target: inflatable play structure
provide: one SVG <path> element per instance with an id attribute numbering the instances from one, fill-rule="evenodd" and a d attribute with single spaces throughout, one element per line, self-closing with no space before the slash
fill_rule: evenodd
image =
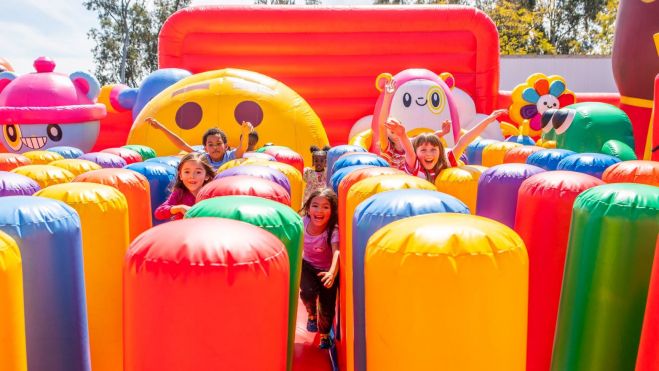
<path id="1" fill-rule="evenodd" d="M 52 59 L 37 58 L 34 73 L 19 76 L 0 58 L 0 139 L 6 150 L 0 157 L 0 370 L 197 370 L 204 369 L 302 371 L 429 370 L 658 370 L 658 308 L 659 164 L 656 160 L 659 120 L 657 100 L 645 90 L 650 85 L 659 95 L 659 56 L 644 52 L 631 59 L 624 51 L 659 25 L 646 19 L 634 21 L 634 38 L 618 29 L 614 59 L 621 96 L 573 92 L 562 76 L 534 74 L 511 92 L 498 91 L 499 56 L 497 28 L 483 12 L 463 6 L 377 7 L 317 7 L 204 6 L 183 9 L 166 20 L 159 38 L 159 66 L 137 88 L 114 84 L 101 87 L 86 73 L 59 74 Z M 327 146 L 327 185 L 337 191 L 340 259 L 338 300 L 329 350 L 318 350 L 319 334 L 306 330 L 307 312 L 298 300 L 304 245 L 304 226 L 298 212 L 303 204 L 304 168 L 312 166 L 309 146 Z M 144 121 L 152 116 L 191 145 L 199 145 L 205 131 L 215 126 L 225 130 L 230 147 L 238 145 L 241 121 L 251 122 L 259 133 L 259 149 L 222 165 L 211 181 L 200 189 L 184 220 L 157 221 L 153 211 L 168 198 L 183 154 L 161 133 Z M 393 115 L 406 124 L 410 136 L 439 129 L 447 118 L 452 123 L 443 140 L 450 147 L 486 114 L 504 106 L 510 112 L 469 145 L 457 166 L 442 170 L 432 182 L 390 167 L 379 153 L 386 138 L 382 123 Z M 633 17 L 656 19 L 657 3 L 621 0 L 619 26 Z"/>

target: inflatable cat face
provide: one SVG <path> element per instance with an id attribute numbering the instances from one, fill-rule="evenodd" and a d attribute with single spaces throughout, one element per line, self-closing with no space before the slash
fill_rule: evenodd
<path id="1" fill-rule="evenodd" d="M 93 76 L 83 72 L 75 72 L 68 76 L 53 72 L 55 64 L 52 60 L 42 57 L 33 62 L 37 72 L 19 76 L 11 72 L 0 73 L 0 122 L 2 133 L 0 140 L 8 151 L 18 153 L 35 150 L 43 150 L 57 146 L 69 146 L 76 147 L 86 152 L 92 148 L 98 137 L 100 120 L 106 116 L 106 107 L 93 101 L 99 95 L 100 85 Z"/>
<path id="2" fill-rule="evenodd" d="M 448 145 L 452 146 L 457 141 L 460 130 L 460 124 L 456 104 L 451 91 L 455 84 L 453 76 L 448 73 L 444 73 L 439 76 L 429 70 L 421 69 L 407 69 L 394 76 L 387 73 L 380 74 L 376 80 L 376 86 L 381 92 L 373 115 L 372 130 L 379 135 L 380 140 L 386 140 L 382 126 L 388 117 L 396 118 L 405 126 L 408 132 L 416 132 L 420 130 L 435 131 L 439 130 L 443 121 L 450 120 L 452 124 L 450 132 L 444 137 Z"/>

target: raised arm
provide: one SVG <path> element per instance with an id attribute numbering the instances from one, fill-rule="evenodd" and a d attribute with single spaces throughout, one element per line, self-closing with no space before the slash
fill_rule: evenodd
<path id="1" fill-rule="evenodd" d="M 439 138 L 441 138 L 450 132 L 451 124 L 450 120 L 446 120 L 442 123 L 442 127 L 441 130 L 435 131 L 434 134 L 435 135 Z"/>
<path id="2" fill-rule="evenodd" d="M 508 112 L 508 109 L 500 109 L 494 111 L 487 117 L 462 136 L 461 136 L 452 150 L 454 155 L 456 159 L 460 158 L 460 157 L 469 144 L 479 136 L 486 128 L 490 124 L 496 120 L 499 116 Z"/>
<path id="3" fill-rule="evenodd" d="M 390 117 L 384 125 L 386 129 L 390 130 L 393 134 L 399 138 L 404 149 L 405 153 L 405 157 L 408 168 L 414 168 L 417 159 L 414 150 L 413 146 L 410 140 L 407 136 L 405 128 L 399 121 L 394 118 Z"/>
<path id="4" fill-rule="evenodd" d="M 242 158 L 248 146 L 249 142 L 249 132 L 253 131 L 253 127 L 251 123 L 243 121 L 241 125 L 241 130 L 240 145 L 236 148 L 235 157 L 237 159 Z"/>
<path id="5" fill-rule="evenodd" d="M 168 139 L 173 144 L 178 148 L 183 151 L 190 152 L 196 151 L 181 138 L 164 126 L 153 117 L 149 117 L 144 120 L 154 128 L 163 132 L 163 133 Z"/>

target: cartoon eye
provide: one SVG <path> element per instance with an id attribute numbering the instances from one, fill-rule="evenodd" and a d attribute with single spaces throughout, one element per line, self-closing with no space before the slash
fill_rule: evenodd
<path id="1" fill-rule="evenodd" d="M 6 141 L 10 148 L 14 150 L 14 151 L 18 151 L 22 146 L 21 139 L 22 137 L 19 125 L 10 124 L 4 126 L 3 130 L 3 134 Z"/>
<path id="2" fill-rule="evenodd" d="M 62 130 L 59 125 L 55 124 L 49 124 L 46 131 L 48 136 L 51 140 L 56 142 L 61 140 L 63 135 Z"/>
<path id="3" fill-rule="evenodd" d="M 428 91 L 427 96 L 427 101 L 430 102 L 429 109 L 434 113 L 439 113 L 443 110 L 445 103 L 444 94 L 443 90 L 439 87 L 433 87 Z"/>
<path id="4" fill-rule="evenodd" d="M 203 111 L 200 105 L 194 102 L 186 102 L 178 108 L 175 117 L 176 125 L 185 130 L 189 130 L 197 126 L 201 122 L 203 115 Z"/>
<path id="5" fill-rule="evenodd" d="M 242 121 L 251 123 L 253 127 L 257 127 L 261 123 L 263 119 L 263 111 L 259 104 L 253 101 L 243 101 L 238 104 L 234 110 L 234 117 L 237 123 L 241 125 Z"/>
<path id="6" fill-rule="evenodd" d="M 565 109 L 560 109 L 552 116 L 552 125 L 555 130 L 557 134 L 562 134 L 569 129 L 574 119 L 575 114 L 575 110 Z"/>
<path id="7" fill-rule="evenodd" d="M 553 115 L 558 111 L 554 109 L 549 109 L 542 114 L 541 119 L 541 129 L 543 133 L 549 133 L 553 127 L 551 124 Z"/>
<path id="8" fill-rule="evenodd" d="M 408 93 L 404 93 L 403 98 L 403 103 L 405 107 L 410 107 L 410 106 L 412 102 L 412 98 L 410 94 Z"/>

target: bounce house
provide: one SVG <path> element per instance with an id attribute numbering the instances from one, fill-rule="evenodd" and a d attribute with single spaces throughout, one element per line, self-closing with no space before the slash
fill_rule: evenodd
<path id="1" fill-rule="evenodd" d="M 43 56 L 34 62 L 36 72 L 19 76 L 0 58 L 0 124 L 7 153 L 0 153 L 0 364 L 1 370 L 271 370 L 275 371 L 500 370 L 659 370 L 659 167 L 657 146 L 659 138 L 659 2 L 621 0 L 613 60 L 621 95 L 574 92 L 564 77 L 535 73 L 511 92 L 499 91 L 499 47 L 496 26 L 483 12 L 466 6 L 307 7 L 297 6 L 197 6 L 178 11 L 164 23 L 159 38 L 159 66 L 136 88 L 113 83 L 102 88 L 88 73 L 55 73 L 55 62 Z M 400 137 L 438 131 L 446 120 L 445 147 L 462 146 L 483 116 L 503 107 L 510 111 L 467 147 L 459 161 L 436 168 L 437 173 L 394 169 L 380 153 L 388 136 L 383 124 L 393 116 L 404 123 Z M 174 135 L 195 151 L 209 128 L 223 129 L 229 148 L 247 143 L 240 124 L 250 122 L 259 135 L 257 147 L 210 170 L 202 155 L 182 153 Z M 314 307 L 313 292 L 328 293 Z M 323 192 L 303 203 L 315 186 Z"/>

